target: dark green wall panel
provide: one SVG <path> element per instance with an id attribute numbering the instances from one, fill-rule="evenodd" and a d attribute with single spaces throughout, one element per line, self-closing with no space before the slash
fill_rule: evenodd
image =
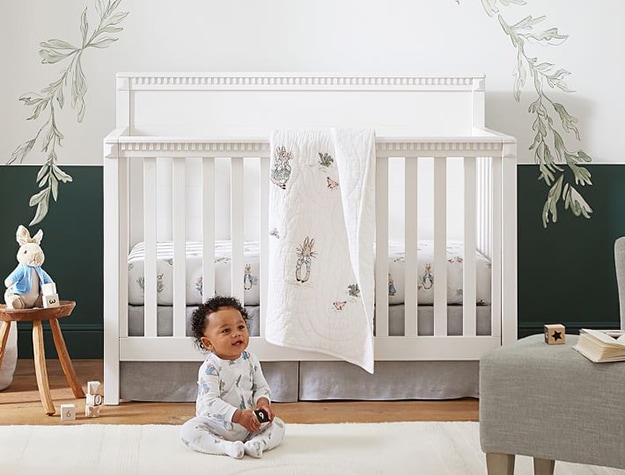
<path id="1" fill-rule="evenodd" d="M 619 312 L 613 256 L 613 241 L 625 232 L 625 165 L 594 164 L 589 166 L 594 184 L 581 190 L 594 210 L 592 219 L 577 218 L 567 211 L 561 211 L 558 222 L 544 229 L 540 218 L 547 188 L 538 179 L 537 166 L 523 165 L 518 167 L 518 244 L 519 336 L 540 332 L 544 323 L 564 323 L 573 334 L 581 327 L 618 328 Z M 102 167 L 97 166 L 72 166 L 63 168 L 75 179 L 72 183 L 61 186 L 58 202 L 52 204 L 48 215 L 41 224 L 29 228 L 32 234 L 40 228 L 44 230 L 43 248 L 46 255 L 44 267 L 56 282 L 60 297 L 78 301 L 73 316 L 59 320 L 72 358 L 101 358 L 103 353 L 103 239 Z M 19 224 L 27 225 L 32 218 L 35 209 L 28 207 L 29 197 L 38 191 L 34 180 L 39 167 L 29 166 L 2 166 L 0 170 L 0 195 L 5 203 L 11 204 L 4 213 L 4 220 L 0 230 L 0 272 L 5 278 L 15 267 L 17 247 L 15 232 Z M 32 356 L 30 324 L 20 324 L 19 355 L 24 358 Z M 53 358 L 55 353 L 46 325 L 46 352 Z"/>
<path id="2" fill-rule="evenodd" d="M 41 244 L 45 254 L 44 269 L 48 272 L 57 285 L 60 299 L 75 300 L 77 305 L 72 315 L 59 320 L 70 355 L 74 358 L 101 358 L 103 353 L 103 211 L 102 166 L 66 166 L 62 168 L 73 177 L 73 182 L 61 185 L 57 202 L 51 202 L 48 214 L 42 222 L 31 227 L 27 226 L 34 216 L 34 209 L 28 206 L 29 198 L 39 190 L 35 181 L 39 166 L 1 166 L 0 171 L 0 194 L 3 203 L 12 204 L 3 213 L 4 217 L 0 232 L 0 272 L 3 281 L 17 265 L 16 257 L 18 246 L 14 235 L 19 224 L 29 227 L 32 236 L 40 228 L 45 233 Z M 31 324 L 19 324 L 19 358 L 32 358 Z M 46 354 L 51 357 L 56 357 L 49 328 L 45 323 Z"/>
<path id="3" fill-rule="evenodd" d="M 582 327 L 617 328 L 619 324 L 619 309 L 613 253 L 614 240 L 625 232 L 625 165 L 595 164 L 588 167 L 592 174 L 593 186 L 581 188 L 581 192 L 594 211 L 591 218 L 575 217 L 568 210 L 560 212 L 556 224 L 552 223 L 545 229 L 542 224 L 541 215 L 547 189 L 543 182 L 538 180 L 538 167 L 531 165 L 518 166 L 518 244 L 519 336 L 541 332 L 543 323 L 564 323 L 568 332 L 575 333 Z"/>

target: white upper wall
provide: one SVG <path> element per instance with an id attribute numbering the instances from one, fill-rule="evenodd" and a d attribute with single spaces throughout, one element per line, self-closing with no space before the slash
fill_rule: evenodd
<path id="1" fill-rule="evenodd" d="M 614 0 L 591 2 L 584 0 L 527 0 L 525 5 L 504 7 L 494 0 L 363 0 L 245 0 L 222 2 L 199 0 L 122 0 L 118 10 L 131 12 L 116 35 L 120 39 L 107 48 L 86 50 L 81 60 L 88 88 L 84 121 L 78 124 L 70 105 L 71 93 L 65 89 L 66 106 L 57 116 L 57 127 L 63 135 L 63 147 L 57 150 L 60 164 L 102 164 L 102 139 L 114 126 L 115 73 L 119 71 L 258 71 L 357 72 L 437 74 L 486 74 L 487 126 L 518 137 L 520 162 L 534 163 L 533 152 L 528 150 L 533 138 L 532 124 L 535 117 L 526 111 L 537 95 L 530 77 L 518 103 L 513 96 L 516 50 L 495 16 L 487 16 L 482 4 L 495 3 L 506 22 L 511 25 L 528 16 L 546 18 L 534 27 L 539 32 L 553 27 L 570 38 L 557 46 L 526 45 L 526 54 L 572 73 L 564 79 L 574 93 L 547 92 L 551 99 L 564 105 L 569 114 L 577 118 L 581 141 L 565 135 L 570 150 L 584 149 L 596 162 L 622 162 L 619 144 L 625 96 L 619 89 L 625 66 L 612 52 L 625 45 L 625 31 L 620 24 L 625 14 L 625 2 Z M 108 0 L 25 0 L 0 3 L 0 16 L 4 19 L 0 42 L 11 47 L 3 48 L 3 65 L 0 77 L 0 153 L 4 164 L 18 145 L 34 137 L 49 115 L 44 114 L 36 121 L 26 121 L 32 110 L 17 100 L 22 94 L 40 91 L 60 76 L 69 63 L 41 64 L 39 42 L 58 38 L 77 45 L 80 41 L 80 15 L 87 7 L 90 32 L 98 21 L 95 4 Z M 45 157 L 33 151 L 25 163 L 42 163 Z"/>

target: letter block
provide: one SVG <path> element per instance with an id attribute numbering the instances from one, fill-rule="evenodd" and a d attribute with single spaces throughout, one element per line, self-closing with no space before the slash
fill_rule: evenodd
<path id="1" fill-rule="evenodd" d="M 76 420 L 76 409 L 74 404 L 62 404 L 60 408 L 61 416 L 61 420 L 64 421 L 72 421 Z"/>
<path id="2" fill-rule="evenodd" d="M 51 294 L 49 295 L 44 295 L 42 296 L 43 302 L 43 307 L 46 308 L 58 307 L 60 306 L 58 294 Z"/>
<path id="3" fill-rule="evenodd" d="M 87 381 L 87 389 L 85 409 L 85 417 L 100 417 L 100 407 L 103 401 L 102 395 L 99 392 L 99 388 L 101 387 L 101 383 L 98 381 Z"/>
<path id="4" fill-rule="evenodd" d="M 545 324 L 544 327 L 545 343 L 552 345 L 564 344 L 566 339 L 565 336 L 565 329 L 564 325 L 560 324 Z"/>

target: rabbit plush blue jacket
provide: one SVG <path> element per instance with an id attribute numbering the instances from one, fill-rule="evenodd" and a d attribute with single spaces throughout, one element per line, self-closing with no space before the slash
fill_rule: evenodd
<path id="1" fill-rule="evenodd" d="M 30 266 L 23 264 L 19 264 L 15 269 L 6 279 L 16 282 L 8 289 L 16 294 L 26 294 L 32 289 L 32 276 L 31 269 L 35 269 L 39 277 L 40 285 L 54 282 L 53 281 L 50 276 L 39 266 Z"/>

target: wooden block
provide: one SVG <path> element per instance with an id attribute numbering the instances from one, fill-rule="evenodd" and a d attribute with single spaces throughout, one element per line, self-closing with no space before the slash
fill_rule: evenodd
<path id="1" fill-rule="evenodd" d="M 43 302 L 43 307 L 46 308 L 58 307 L 60 306 L 58 294 L 51 294 L 49 295 L 44 295 L 42 296 Z"/>
<path id="2" fill-rule="evenodd" d="M 87 394 L 86 397 L 86 404 L 92 406 L 100 406 L 102 403 L 102 396 L 99 394 Z"/>
<path id="3" fill-rule="evenodd" d="M 85 405 L 85 416 L 93 418 L 94 417 L 99 417 L 100 415 L 100 406 L 96 406 L 88 405 L 89 404 Z"/>
<path id="4" fill-rule="evenodd" d="M 544 327 L 545 342 L 550 345 L 565 344 L 565 329 L 564 325 L 560 324 L 545 324 Z"/>
<path id="5" fill-rule="evenodd" d="M 76 420 L 76 409 L 74 404 L 62 404 L 60 408 L 61 414 L 61 420 L 64 421 L 72 421 Z"/>
<path id="6" fill-rule="evenodd" d="M 98 390 L 100 386 L 101 383 L 98 381 L 88 381 L 87 384 L 87 394 L 89 394 L 93 395 L 98 394 Z"/>
<path id="7" fill-rule="evenodd" d="M 42 287 L 42 293 L 44 296 L 57 294 L 56 286 L 54 282 L 50 282 L 52 283 L 43 284 Z"/>

